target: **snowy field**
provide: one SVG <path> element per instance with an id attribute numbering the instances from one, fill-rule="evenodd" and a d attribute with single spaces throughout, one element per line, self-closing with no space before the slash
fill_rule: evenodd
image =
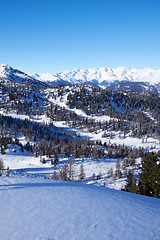
<path id="1" fill-rule="evenodd" d="M 44 164 L 40 161 L 40 157 L 35 157 L 25 150 L 21 153 L 20 147 L 16 145 L 13 146 L 10 144 L 4 155 L 0 154 L 0 158 L 3 159 L 4 164 L 6 170 L 9 166 L 11 176 L 19 175 L 22 176 L 28 176 L 36 178 L 50 178 L 54 171 L 60 172 L 58 170 L 63 168 L 63 164 L 67 161 L 71 159 L 66 157 L 62 158 L 59 158 L 59 162 L 58 167 L 51 165 L 51 159 L 45 156 L 41 158 L 44 158 L 46 163 Z M 75 173 L 75 180 L 78 180 L 78 176 L 80 171 L 80 167 L 81 163 L 83 163 L 84 170 L 85 174 L 85 179 L 82 181 L 88 184 L 92 184 L 100 186 L 104 184 L 104 177 L 107 176 L 108 171 L 112 168 L 114 171 L 116 168 L 116 159 L 108 159 L 94 160 L 91 158 L 86 158 L 82 161 L 82 157 L 77 159 L 76 158 L 73 166 Z M 125 179 L 121 179 L 114 183 L 112 181 L 108 182 L 106 180 L 107 187 L 117 189 L 121 189 L 125 184 Z M 24 144 L 25 142 L 24 137 L 20 137 L 20 142 Z M 101 174 L 101 179 L 97 180 L 96 176 Z M 92 175 L 95 174 L 95 180 L 92 180 Z"/>
<path id="2" fill-rule="evenodd" d="M 0 202 L 1 206 L 0 223 L 0 239 L 3 240 L 73 240 L 95 240 L 99 239 L 104 240 L 156 240 L 160 239 L 160 200 L 138 195 L 105 188 L 101 188 L 80 183 L 65 182 L 52 180 L 37 179 L 22 177 L 0 177 Z"/>

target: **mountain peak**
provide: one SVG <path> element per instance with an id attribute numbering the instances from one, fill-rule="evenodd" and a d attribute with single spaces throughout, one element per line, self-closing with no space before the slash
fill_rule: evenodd
<path id="1" fill-rule="evenodd" d="M 37 80 L 44 83 L 45 82 L 51 86 L 57 86 L 60 84 L 87 84 L 96 86 L 105 87 L 110 89 L 121 90 L 127 90 L 147 91 L 151 91 L 156 93 L 160 92 L 160 70 L 155 70 L 151 68 L 137 69 L 133 68 L 129 68 L 124 66 L 112 69 L 107 67 L 97 68 L 81 69 L 77 68 L 73 70 L 64 71 L 59 73 L 54 74 L 48 73 L 42 73 L 44 74 L 39 73 L 27 74 L 15 69 L 14 69 L 7 64 L 2 64 L 0 67 L 0 79 L 10 79 L 13 81 L 17 81 L 19 82 L 23 80 L 23 83 L 26 78 L 32 80 Z"/>
<path id="2" fill-rule="evenodd" d="M 51 74 L 48 80 L 47 75 L 48 74 L 38 74 L 38 77 L 35 73 L 31 75 L 41 81 L 47 81 L 52 84 L 53 84 L 56 79 L 70 83 L 89 83 L 93 85 L 103 85 L 101 84 L 108 86 L 108 84 L 117 82 L 117 81 L 121 82 L 123 81 L 148 83 L 152 85 L 160 84 L 160 70 L 155 70 L 151 68 L 138 69 L 125 67 L 126 66 L 122 66 L 122 67 L 115 68 L 113 69 L 105 67 L 99 68 L 80 69 L 78 68 L 70 71 L 66 71 L 55 74 Z"/>
<path id="3" fill-rule="evenodd" d="M 14 69 L 10 66 L 7 64 L 1 64 L 0 67 L 0 80 L 3 82 L 7 82 L 8 84 L 8 81 L 22 83 L 24 83 L 29 80 L 30 81 L 36 81 L 37 83 L 37 80 L 29 75 L 28 75 L 25 73 L 16 69 Z"/>
<path id="4" fill-rule="evenodd" d="M 7 64 L 1 64 L 0 67 L 0 73 L 3 71 L 8 71 L 13 70 L 13 68 Z"/>
<path id="5" fill-rule="evenodd" d="M 3 68 L 7 68 L 5 67 L 10 68 L 12 68 L 7 64 L 2 64 L 0 66 Z"/>

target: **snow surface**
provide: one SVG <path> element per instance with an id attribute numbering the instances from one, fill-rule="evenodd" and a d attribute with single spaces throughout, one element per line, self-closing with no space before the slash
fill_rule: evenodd
<path id="1" fill-rule="evenodd" d="M 54 171 L 59 172 L 58 168 L 62 169 L 63 165 L 66 161 L 70 160 L 70 158 L 64 157 L 60 157 L 58 167 L 51 165 L 51 159 L 44 156 L 41 158 L 45 159 L 46 164 L 42 164 L 39 157 L 35 157 L 28 152 L 24 148 L 24 152 L 21 152 L 20 146 L 9 144 L 5 155 L 0 154 L 0 158 L 2 159 L 6 170 L 9 166 L 10 172 L 10 176 L 30 176 L 36 178 L 50 178 Z M 125 183 L 126 178 L 123 178 L 114 182 L 110 179 L 104 179 L 107 175 L 108 171 L 112 168 L 114 172 L 116 169 L 116 163 L 117 159 L 104 159 L 94 160 L 90 157 L 86 158 L 82 161 L 82 157 L 76 159 L 73 167 L 75 174 L 74 179 L 78 179 L 80 171 L 80 167 L 81 163 L 83 163 L 85 178 L 83 181 L 87 184 L 90 184 L 99 186 L 103 186 L 105 180 L 106 185 L 111 188 L 119 190 L 125 187 L 126 181 Z M 18 137 L 21 144 L 26 144 L 27 142 L 24 136 Z M 96 176 L 100 174 L 101 172 L 101 178 L 97 180 Z M 92 175 L 95 174 L 95 181 L 92 180 Z"/>
<path id="2" fill-rule="evenodd" d="M 0 202 L 1 206 L 0 223 L 0 239 L 3 240 L 73 240 L 95 240 L 99 239 L 104 240 L 153 240 L 160 239 L 160 200 L 156 199 L 129 193 L 77 183 L 27 178 L 22 178 L 0 177 Z"/>

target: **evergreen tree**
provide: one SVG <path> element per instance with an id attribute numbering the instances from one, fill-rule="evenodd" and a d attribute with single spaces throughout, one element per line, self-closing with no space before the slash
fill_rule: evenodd
<path id="1" fill-rule="evenodd" d="M 83 162 L 80 166 L 80 172 L 79 177 L 81 180 L 85 178 L 85 174 L 83 164 Z"/>
<path id="2" fill-rule="evenodd" d="M 57 165 L 59 161 L 58 156 L 58 154 L 56 152 L 54 155 L 54 165 Z"/>
<path id="3" fill-rule="evenodd" d="M 140 194 L 149 196 L 156 197 L 160 198 L 160 166 L 159 161 L 157 155 L 156 155 L 152 152 L 153 153 L 149 153 L 144 157 L 142 159 L 142 166 L 140 167 L 141 171 L 139 178 L 139 188 L 138 190 Z"/>
<path id="4" fill-rule="evenodd" d="M 0 175 L 1 177 L 4 169 L 4 164 L 2 159 L 0 159 Z"/>
<path id="5" fill-rule="evenodd" d="M 68 164 L 68 179 L 69 181 L 73 181 L 75 173 L 74 168 L 74 163 L 75 161 L 73 157 L 71 160 L 67 162 Z"/>
<path id="6" fill-rule="evenodd" d="M 53 159 L 51 159 L 51 165 L 55 164 L 54 163 Z"/>
<path id="7" fill-rule="evenodd" d="M 125 191 L 135 193 L 137 193 L 137 188 L 136 181 L 134 177 L 132 172 L 130 170 L 127 175 L 127 178 L 125 187 Z"/>

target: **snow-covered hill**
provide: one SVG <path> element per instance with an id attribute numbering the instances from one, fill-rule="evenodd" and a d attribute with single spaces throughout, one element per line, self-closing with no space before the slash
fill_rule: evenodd
<path id="1" fill-rule="evenodd" d="M 160 213 L 160 200 L 138 195 L 105 188 L 101 188 L 80 183 L 62 182 L 53 180 L 49 180 L 29 178 L 22 178 L 0 177 L 0 203 L 1 207 L 0 222 L 0 239 L 3 240 L 29 240 L 76 240 L 95 240 L 99 239 L 104 240 L 138 240 L 142 240 L 160 239 L 160 223 L 159 219 Z"/>
<path id="2" fill-rule="evenodd" d="M 108 87 L 112 87 L 113 89 L 124 88 L 122 89 L 131 88 L 136 88 L 134 89 L 135 91 L 138 87 L 141 90 L 149 90 L 150 86 L 152 85 L 152 87 L 160 84 L 160 70 L 155 70 L 150 68 L 138 69 L 129 68 L 125 67 L 121 67 L 113 69 L 103 67 L 105 68 L 98 68 L 82 70 L 83 69 L 77 69 L 70 71 L 65 71 L 60 73 L 54 74 L 39 74 L 35 73 L 30 75 L 40 81 L 45 81 L 51 84 L 51 85 L 55 85 L 64 83 L 73 84 L 77 83 L 88 84 L 103 86 Z M 125 84 L 123 83 L 127 84 L 127 87 L 123 85 Z"/>
<path id="3" fill-rule="evenodd" d="M 42 83 L 38 81 L 33 77 L 19 70 L 15 69 L 14 69 L 8 65 L 7 64 L 3 64 L 1 65 L 0 66 L 0 82 L 5 83 L 7 83 L 11 81 L 13 83 L 19 83 L 23 84 L 27 83 L 42 84 Z"/>

